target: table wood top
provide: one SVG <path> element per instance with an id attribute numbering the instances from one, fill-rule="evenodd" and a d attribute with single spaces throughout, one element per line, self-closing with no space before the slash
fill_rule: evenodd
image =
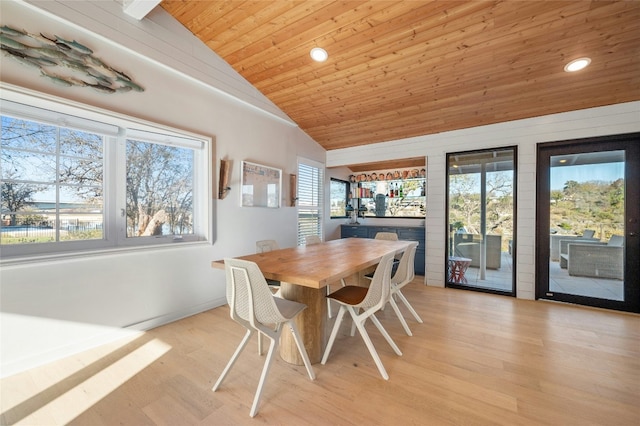
<path id="1" fill-rule="evenodd" d="M 287 248 L 268 252 L 237 257 L 237 258 L 256 262 L 266 278 L 318 289 L 347 277 L 371 266 L 376 265 L 385 254 L 392 252 L 398 253 L 404 251 L 410 242 L 405 240 L 395 241 L 379 240 L 363 238 L 344 238 L 312 245 Z M 224 269 L 224 260 L 212 261 L 212 267 Z"/>

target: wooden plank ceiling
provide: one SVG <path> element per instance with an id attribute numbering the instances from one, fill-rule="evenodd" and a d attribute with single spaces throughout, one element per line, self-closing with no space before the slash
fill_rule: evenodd
<path id="1" fill-rule="evenodd" d="M 160 5 L 204 42 L 295 121 L 302 129 L 327 150 L 331 150 L 598 106 L 640 100 L 640 1 L 433 1 L 232 1 L 164 0 Z M 565 73 L 562 68 L 570 60 L 585 56 L 592 58 L 591 67 L 575 73 Z M 317 46 L 324 48 L 330 56 L 325 63 L 311 61 L 308 51 Z"/>

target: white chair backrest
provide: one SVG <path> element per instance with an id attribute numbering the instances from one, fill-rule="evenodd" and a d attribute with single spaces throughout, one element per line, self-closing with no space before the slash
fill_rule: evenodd
<path id="1" fill-rule="evenodd" d="M 318 244 L 322 242 L 321 238 L 317 235 L 309 235 L 305 237 L 305 244 L 307 245 Z"/>
<path id="2" fill-rule="evenodd" d="M 375 271 L 366 296 L 358 306 L 362 308 L 367 309 L 374 307 L 379 310 L 387 303 L 390 296 L 390 288 L 391 272 L 394 253 L 389 253 L 382 257 Z"/>
<path id="3" fill-rule="evenodd" d="M 398 236 L 396 233 L 392 232 L 377 232 L 374 238 L 374 239 L 383 240 L 389 240 L 396 241 L 398 240 Z"/>
<path id="4" fill-rule="evenodd" d="M 412 281 L 415 277 L 415 256 L 417 247 L 420 243 L 415 241 L 410 243 L 408 248 L 404 252 L 401 259 L 396 272 L 391 279 L 391 281 L 397 284 L 403 284 Z"/>
<path id="5" fill-rule="evenodd" d="M 256 241 L 256 253 L 262 253 L 280 249 L 278 243 L 274 240 L 270 239 L 268 240 L 262 240 Z"/>
<path id="6" fill-rule="evenodd" d="M 610 246 L 621 247 L 624 245 L 624 236 L 618 235 L 612 235 L 609 240 L 607 244 L 608 245 Z"/>
<path id="7" fill-rule="evenodd" d="M 232 319 L 246 326 L 256 327 L 255 321 L 264 324 L 278 323 L 285 320 L 278 310 L 271 291 L 259 267 L 254 262 L 238 259 L 225 258 L 226 284 L 226 296 L 230 307 Z"/>

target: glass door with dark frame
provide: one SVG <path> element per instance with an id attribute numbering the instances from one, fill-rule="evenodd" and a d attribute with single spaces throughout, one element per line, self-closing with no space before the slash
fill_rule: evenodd
<path id="1" fill-rule="evenodd" d="M 638 281 L 638 240 L 640 200 L 639 159 L 639 134 L 543 144 L 538 145 L 537 254 L 537 296 L 541 298 L 627 311 L 640 312 L 640 285 Z"/>
<path id="2" fill-rule="evenodd" d="M 516 165 L 516 147 L 508 147 L 495 149 L 447 154 L 447 202 L 448 232 L 447 251 L 445 261 L 447 287 L 463 288 L 514 296 L 515 259 Z"/>

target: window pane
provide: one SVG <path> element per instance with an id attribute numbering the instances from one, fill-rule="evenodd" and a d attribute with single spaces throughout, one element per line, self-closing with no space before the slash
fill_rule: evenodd
<path id="1" fill-rule="evenodd" d="M 2 143 L 1 147 L 2 187 L 2 244 L 22 244 L 103 238 L 103 164 L 102 160 L 103 136 L 29 121 L 2 117 Z M 93 232 L 84 232 L 86 228 L 91 228 Z"/>
<path id="2" fill-rule="evenodd" d="M 299 206 L 298 213 L 298 245 L 304 244 L 307 235 L 315 235 L 322 236 L 322 201 L 323 168 L 317 167 L 307 164 L 299 163 L 298 170 L 298 198 Z"/>
<path id="3" fill-rule="evenodd" d="M 0 158 L 0 242 L 2 246 L 2 260 L 62 252 L 70 254 L 97 249 L 165 244 L 180 241 L 206 241 L 209 224 L 198 217 L 206 217 L 207 165 L 204 160 L 206 141 L 201 138 L 185 137 L 178 131 L 168 130 L 159 134 L 110 124 L 111 117 L 104 115 L 104 122 L 85 118 L 87 111 L 81 108 L 73 108 L 73 115 L 2 99 Z M 180 235 L 176 238 L 127 238 L 148 235 Z M 107 188 L 106 181 L 115 183 Z"/>
<path id="4" fill-rule="evenodd" d="M 60 186 L 59 191 L 59 208 L 63 211 L 70 211 L 86 213 L 89 212 L 102 211 L 103 200 L 101 194 L 101 188 L 90 188 L 76 187 Z"/>
<path id="5" fill-rule="evenodd" d="M 60 240 L 65 241 L 81 240 L 102 239 L 103 237 L 103 223 L 101 214 L 93 215 L 71 214 L 61 214 L 59 222 Z"/>
<path id="6" fill-rule="evenodd" d="M 102 137 L 99 135 L 77 130 L 61 128 L 60 131 L 60 146 L 61 152 L 65 155 L 85 158 L 102 159 Z"/>
<path id="7" fill-rule="evenodd" d="M 57 127 L 4 116 L 2 118 L 2 148 L 9 148 L 26 149 L 39 152 L 55 153 L 57 141 Z"/>
<path id="8" fill-rule="evenodd" d="M 308 166 L 304 164 L 300 164 L 299 169 L 299 184 L 298 201 L 300 206 L 318 206 L 319 204 L 321 188 L 319 184 L 321 170 L 315 167 Z"/>
<path id="9" fill-rule="evenodd" d="M 11 245 L 41 243 L 54 242 L 56 239 L 56 232 L 53 226 L 56 221 L 50 221 L 46 215 L 35 213 L 30 213 L 26 214 L 2 214 L 3 225 L 0 234 L 0 244 L 5 245 Z"/>
<path id="10" fill-rule="evenodd" d="M 78 186 L 84 186 L 101 187 L 103 176 L 103 170 L 102 161 L 93 161 L 89 159 L 72 158 L 68 157 L 60 157 L 59 178 L 61 183 Z"/>
<path id="11" fill-rule="evenodd" d="M 1 163 L 3 180 L 13 180 L 37 182 L 55 182 L 56 170 L 56 156 L 37 152 L 8 149 L 2 148 L 2 161 Z"/>
<path id="12" fill-rule="evenodd" d="M 320 235 L 321 231 L 321 224 L 319 216 L 316 211 L 318 210 L 300 209 L 298 215 L 298 226 L 299 234 L 305 237 L 308 235 Z"/>
<path id="13" fill-rule="evenodd" d="M 335 217 L 341 218 L 347 216 L 346 211 L 346 205 L 348 201 L 347 197 L 349 189 L 349 182 L 336 179 L 332 178 L 330 182 L 330 217 L 334 218 Z"/>
<path id="14" fill-rule="evenodd" d="M 192 149 L 163 145 L 140 141 L 127 140 L 126 154 L 127 158 L 127 201 L 126 205 L 127 223 L 127 237 L 193 234 L 193 172 L 194 154 Z"/>
<path id="15" fill-rule="evenodd" d="M 55 207 L 55 185 L 42 185 L 18 183 L 7 181 L 3 181 L 2 186 L 2 214 L 17 213 L 45 213 L 47 208 Z M 35 199 L 44 200 L 41 202 L 34 202 Z M 45 198 L 49 200 L 49 204 L 44 202 Z"/>

